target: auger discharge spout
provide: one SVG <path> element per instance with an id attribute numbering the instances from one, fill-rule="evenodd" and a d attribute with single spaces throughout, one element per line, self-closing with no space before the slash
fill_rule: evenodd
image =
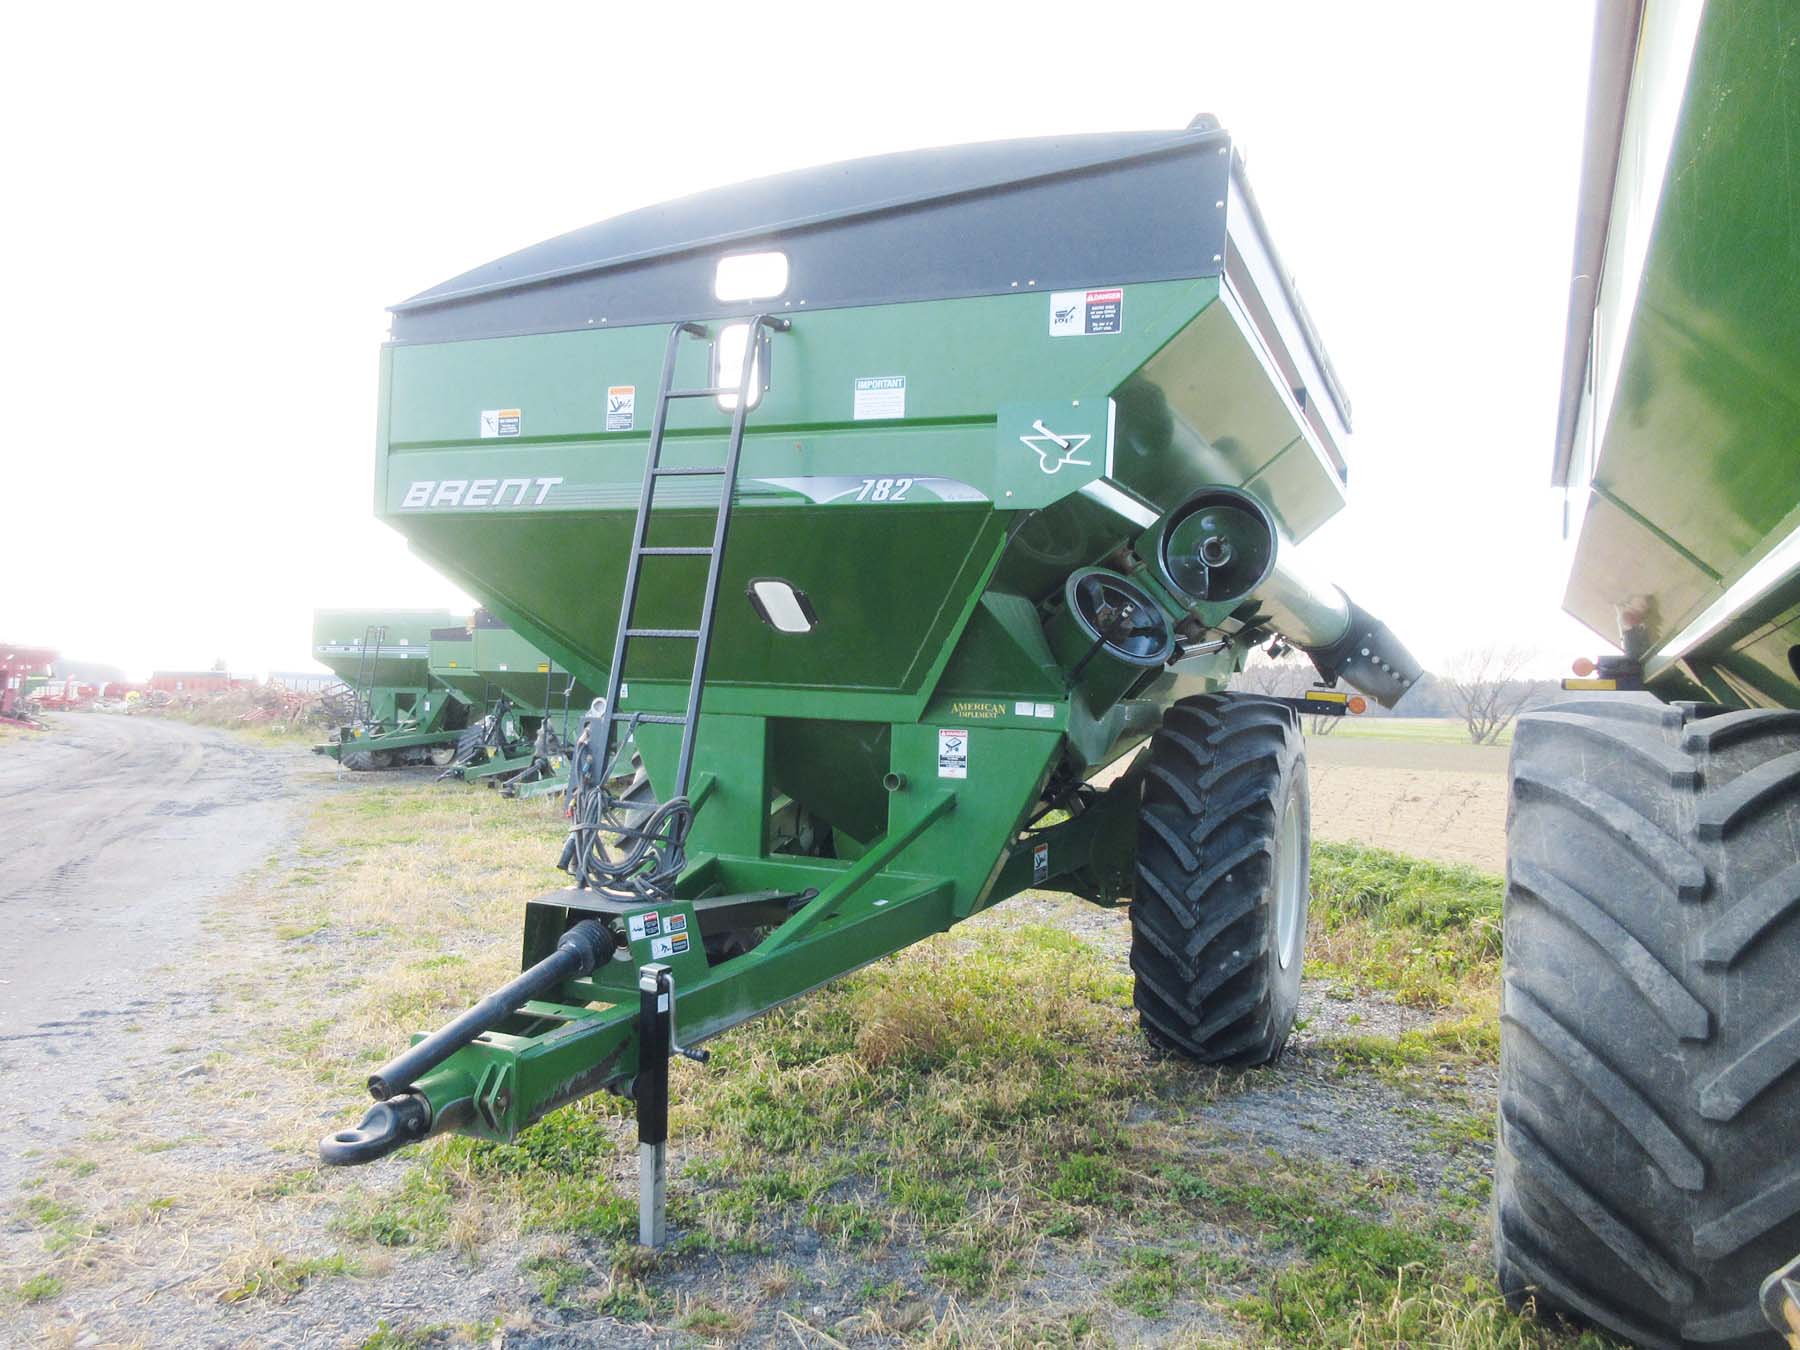
<path id="1" fill-rule="evenodd" d="M 1164 588 L 1199 605 L 1231 608 L 1235 613 L 1252 601 L 1258 608 L 1249 622 L 1266 626 L 1306 652 L 1326 682 L 1342 680 L 1390 708 L 1418 681 L 1423 669 L 1385 624 L 1353 602 L 1342 589 L 1317 574 L 1298 547 L 1286 537 L 1263 504 L 1243 489 L 1216 486 L 1201 490 L 1148 528 L 1137 549 Z"/>

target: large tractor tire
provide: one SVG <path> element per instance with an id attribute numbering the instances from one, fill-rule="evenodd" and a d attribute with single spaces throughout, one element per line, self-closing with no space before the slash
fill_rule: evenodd
<path id="1" fill-rule="evenodd" d="M 352 750 L 341 752 L 340 761 L 344 768 L 354 771 L 372 771 L 378 767 L 376 753 L 366 750 Z"/>
<path id="2" fill-rule="evenodd" d="M 1135 1007 L 1151 1040 L 1202 1062 L 1253 1065 L 1274 1060 L 1285 1046 L 1297 1011 L 1309 890 L 1310 812 L 1304 743 L 1295 712 L 1280 702 L 1248 695 L 1210 694 L 1181 700 L 1169 709 L 1151 745 L 1144 781 L 1134 902 L 1130 908 Z"/>
<path id="3" fill-rule="evenodd" d="M 1562 704 L 1521 719 L 1513 743 L 1500 1064 L 1500 1127 L 1494 1210 L 1497 1271 L 1508 1298 L 1584 1317 L 1647 1346 L 1774 1346 L 1757 1306 L 1759 1282 L 1800 1248 L 1800 885 L 1800 712 L 1746 711 L 1707 716 L 1642 695 L 1612 695 Z"/>

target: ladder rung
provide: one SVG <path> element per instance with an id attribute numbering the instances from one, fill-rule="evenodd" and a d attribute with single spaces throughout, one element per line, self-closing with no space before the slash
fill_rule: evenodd
<path id="1" fill-rule="evenodd" d="M 636 721 L 640 723 L 651 724 L 686 725 L 687 719 L 684 715 L 618 712 L 613 714 L 611 720 L 618 722 Z"/>
<path id="2" fill-rule="evenodd" d="M 626 637 L 634 638 L 698 639 L 701 635 L 698 629 L 633 628 L 627 628 Z"/>
<path id="3" fill-rule="evenodd" d="M 681 476 L 722 475 L 727 471 L 721 466 L 689 467 L 659 467 L 652 471 L 655 476 Z"/>
<path id="4" fill-rule="evenodd" d="M 642 555 L 651 556 L 710 556 L 714 551 L 710 546 L 654 546 L 641 548 L 637 551 Z"/>
<path id="5" fill-rule="evenodd" d="M 717 397 L 729 395 L 736 396 L 739 392 L 738 388 L 734 387 L 711 387 L 691 389 L 671 390 L 667 395 L 670 399 L 685 398 Z"/>

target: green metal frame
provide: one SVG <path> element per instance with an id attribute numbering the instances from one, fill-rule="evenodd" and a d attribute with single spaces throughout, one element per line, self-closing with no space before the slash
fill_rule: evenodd
<path id="1" fill-rule="evenodd" d="M 707 808 L 697 816 L 690 864 L 671 903 L 597 911 L 593 894 L 572 889 L 540 897 L 528 906 L 522 962 L 527 967 L 552 952 L 558 936 L 574 921 L 600 911 L 631 917 L 658 914 L 658 931 L 693 934 L 685 951 L 657 950 L 657 937 L 634 938 L 626 961 L 615 959 L 594 975 L 565 983 L 562 1001 L 530 1003 L 507 1025 L 454 1055 L 416 1085 L 432 1106 L 434 1119 L 471 1135 L 503 1141 L 567 1100 L 628 1080 L 637 1070 L 637 968 L 653 959 L 669 964 L 679 993 L 678 1034 L 683 1044 L 695 1044 L 844 973 L 921 940 L 1028 888 L 1067 889 L 1108 905 L 1127 893 L 1135 855 L 1137 783 L 1130 775 L 1072 820 L 1021 836 L 1019 826 L 1036 801 L 1063 742 L 1059 732 L 993 727 L 970 729 L 969 755 L 992 765 L 995 779 L 1012 785 L 1012 793 L 972 792 L 937 779 L 937 726 L 895 727 L 889 770 L 906 782 L 889 796 L 887 825 L 878 844 L 856 859 L 766 856 L 731 849 L 765 836 L 768 780 L 752 771 L 700 783 Z M 762 895 L 777 926 L 750 952 L 709 967 L 702 942 L 712 919 L 708 898 Z M 753 765 L 768 736 L 768 719 L 725 715 L 703 719 L 709 747 L 730 748 L 735 766 Z M 640 730 L 652 774 L 669 765 L 676 750 L 672 727 Z M 776 897 L 812 896 L 790 912 Z"/>

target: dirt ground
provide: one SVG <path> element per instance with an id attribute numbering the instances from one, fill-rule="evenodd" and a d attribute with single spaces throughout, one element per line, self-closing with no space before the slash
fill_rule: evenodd
<path id="1" fill-rule="evenodd" d="M 930 1251 L 899 1235 L 855 1247 L 790 1219 L 760 1246 L 702 1252 L 645 1275 L 662 1311 L 634 1304 L 607 1245 L 491 1225 L 418 1250 L 347 1240 L 357 1210 L 420 1185 L 415 1157 L 405 1154 L 350 1174 L 318 1171 L 309 1142 L 357 1110 L 356 1100 L 290 1071 L 262 1081 L 238 1068 L 289 1055 L 303 1069 L 306 1024 L 339 1016 L 338 1005 L 294 1008 L 273 983 L 297 950 L 333 942 L 322 958 L 351 978 L 369 934 L 320 929 L 245 902 L 265 883 L 341 865 L 305 843 L 310 808 L 398 783 L 434 793 L 428 774 L 348 775 L 303 752 L 263 750 L 175 722 L 64 717 L 50 736 L 0 746 L 0 867 L 8 922 L 0 951 L 0 1037 L 0 1340 L 65 1345 L 390 1346 L 469 1342 L 509 1347 L 672 1344 L 1119 1343 L 1240 1344 L 1241 1329 L 1200 1300 L 1151 1321 L 1110 1284 L 1132 1253 L 1112 1251 L 1100 1223 L 1091 1238 L 1040 1242 L 1000 1305 L 959 1295 L 926 1277 Z M 1442 1071 L 1416 1091 L 1347 1057 L 1346 1043 L 1431 1029 L 1433 1014 L 1309 980 L 1292 1048 L 1278 1066 L 1229 1077 L 1168 1067 L 1123 1118 L 1127 1137 L 1156 1157 L 1264 1159 L 1252 1167 L 1336 1169 L 1399 1220 L 1443 1203 L 1466 1224 L 1484 1195 L 1493 1077 L 1480 1064 Z M 1312 744 L 1320 836 L 1401 846 L 1494 867 L 1500 773 L 1452 747 Z M 1124 914 L 1030 895 L 958 929 L 967 947 L 1034 923 L 1070 933 L 1122 978 L 1129 941 Z M 1181 1241 L 1228 1255 L 1215 1293 L 1245 1297 L 1282 1267 L 1262 1265 L 1256 1237 L 1209 1219 Z M 619 1117 L 611 1182 L 621 1195 L 633 1190 L 629 1118 Z M 687 1143 L 678 1139 L 670 1160 L 677 1193 L 691 1189 Z M 848 1206 L 881 1202 L 852 1176 L 831 1193 Z M 1452 841 L 1438 822 L 1466 820 L 1466 843 Z M 545 1275 L 573 1271 L 574 1294 Z"/>
<path id="2" fill-rule="evenodd" d="M 1496 874 L 1504 872 L 1508 747 L 1498 746 L 1309 735 L 1307 741 L 1315 838 L 1364 844 L 1443 861 L 1465 863 Z"/>
<path id="3" fill-rule="evenodd" d="M 164 1058 L 189 1018 L 216 1011 L 218 991 L 167 964 L 198 950 L 208 907 L 248 869 L 262 862 L 293 829 L 294 784 L 282 764 L 226 734 L 148 717 L 85 715 L 54 718 L 51 732 L 11 736 L 0 749 L 0 1036 L 7 1089 L 0 1093 L 0 1208 L 9 1208 L 32 1157 L 80 1135 L 86 1121 L 125 1096 L 135 1075 Z"/>

